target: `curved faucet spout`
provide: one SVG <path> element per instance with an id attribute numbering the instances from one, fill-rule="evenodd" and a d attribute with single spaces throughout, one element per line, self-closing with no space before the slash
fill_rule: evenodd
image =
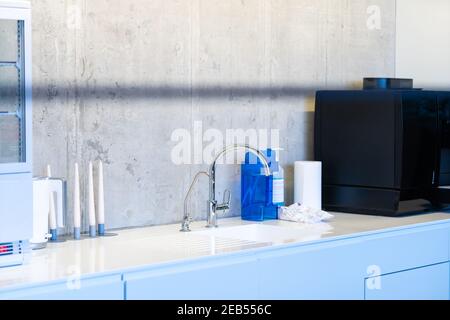
<path id="1" fill-rule="evenodd" d="M 226 201 L 225 199 L 223 204 L 218 204 L 215 198 L 215 187 L 216 177 L 215 179 L 216 166 L 218 159 L 225 155 L 227 153 L 231 151 L 235 151 L 241 149 L 246 150 L 254 154 L 261 162 L 264 168 L 264 172 L 266 176 L 270 176 L 271 174 L 269 165 L 263 153 L 260 151 L 248 145 L 242 145 L 236 144 L 225 147 L 221 152 L 219 152 L 211 164 L 209 168 L 209 197 L 207 211 L 207 227 L 217 227 L 217 210 L 228 210 L 230 205 L 230 200 Z"/>
<path id="2" fill-rule="evenodd" d="M 264 154 L 260 151 L 259 150 L 248 145 L 244 145 L 234 144 L 236 145 L 231 145 L 226 147 L 220 152 L 217 155 L 211 164 L 209 169 L 209 173 L 211 173 L 214 169 L 218 160 L 223 156 L 230 151 L 234 151 L 236 150 L 243 149 L 248 151 L 252 153 L 257 157 L 259 158 L 263 165 L 266 177 L 267 176 L 271 174 L 269 165 L 266 159 Z"/>

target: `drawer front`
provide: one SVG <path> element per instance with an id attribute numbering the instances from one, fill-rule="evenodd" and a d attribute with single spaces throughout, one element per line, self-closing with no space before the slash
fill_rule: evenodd
<path id="1" fill-rule="evenodd" d="M 234 261 L 236 262 L 201 264 L 197 264 L 187 267 L 183 266 L 144 272 L 125 274 L 124 276 L 127 300 L 150 299 L 257 299 L 257 283 L 256 276 L 257 266 L 255 261 Z"/>
<path id="2" fill-rule="evenodd" d="M 364 241 L 364 252 L 360 252 L 360 257 L 364 259 L 367 269 L 378 270 L 377 274 L 385 274 L 449 261 L 450 225 L 445 223 L 444 225 L 421 227 L 391 232 L 377 234 Z"/>
<path id="3" fill-rule="evenodd" d="M 449 238 L 450 228 L 449 224 L 444 224 L 393 231 L 341 240 L 310 246 L 274 251 L 270 254 L 263 254 L 260 259 L 259 276 L 260 286 L 260 298 L 265 299 L 363 299 L 365 290 L 361 282 L 373 275 L 387 274 L 445 262 L 449 262 Z"/>
<path id="4" fill-rule="evenodd" d="M 418 300 L 425 300 L 429 299 L 438 300 L 448 300 L 450 297 L 450 289 L 449 272 L 450 274 L 449 262 L 445 263 L 384 275 L 377 277 L 370 277 L 365 280 L 365 298 L 368 300 L 403 300 L 407 299 Z"/>
<path id="5" fill-rule="evenodd" d="M 83 279 L 78 282 L 76 279 L 70 281 L 60 282 L 52 284 L 31 287 L 22 289 L 0 292 L 0 299 L 36 300 L 122 300 L 124 297 L 124 289 L 120 274 L 117 276 L 111 276 L 87 279 Z"/>
<path id="6" fill-rule="evenodd" d="M 346 240 L 327 244 L 321 244 L 317 246 L 276 251 L 270 254 L 264 254 L 259 261 L 259 299 L 364 299 L 364 290 L 361 284 L 365 270 L 363 262 L 358 258 L 363 250 L 363 242 Z"/>

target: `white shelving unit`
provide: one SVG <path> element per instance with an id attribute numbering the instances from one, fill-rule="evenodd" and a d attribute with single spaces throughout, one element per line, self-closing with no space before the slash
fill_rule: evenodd
<path id="1" fill-rule="evenodd" d="M 32 86 L 31 77 L 31 12 L 29 3 L 24 1 L 0 1 L 0 222 L 0 267 L 9 265 L 22 263 L 24 250 L 32 233 L 32 103 L 31 90 Z"/>

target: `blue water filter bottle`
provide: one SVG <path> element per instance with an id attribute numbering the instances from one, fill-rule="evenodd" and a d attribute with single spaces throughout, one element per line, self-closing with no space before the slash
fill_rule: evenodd
<path id="1" fill-rule="evenodd" d="M 263 152 L 268 162 L 271 172 L 271 176 L 265 176 L 264 166 L 258 158 L 252 153 L 248 152 L 245 157 L 245 161 L 241 166 L 241 216 L 243 220 L 260 221 L 271 219 L 277 219 L 278 215 L 278 208 L 284 205 L 284 175 L 283 170 L 279 164 L 278 156 L 276 150 L 268 149 Z"/>

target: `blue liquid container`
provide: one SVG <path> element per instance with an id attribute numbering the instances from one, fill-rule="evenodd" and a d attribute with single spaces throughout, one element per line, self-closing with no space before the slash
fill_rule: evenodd
<path id="1" fill-rule="evenodd" d="M 284 205 L 284 180 L 283 171 L 278 162 L 277 152 L 268 148 L 264 153 L 268 162 L 272 174 L 269 176 L 265 176 L 264 167 L 258 158 L 253 153 L 247 152 L 245 156 L 245 161 L 241 166 L 241 218 L 245 220 L 260 221 L 278 218 L 278 208 Z"/>

